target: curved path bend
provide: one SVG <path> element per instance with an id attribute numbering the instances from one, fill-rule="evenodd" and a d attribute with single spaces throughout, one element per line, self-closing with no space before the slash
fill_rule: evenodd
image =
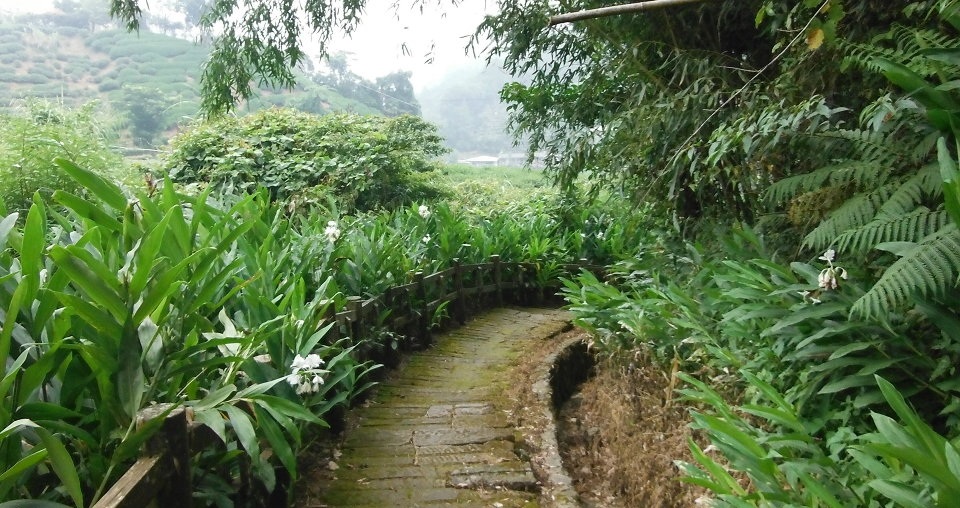
<path id="1" fill-rule="evenodd" d="M 366 405 L 351 412 L 351 425 L 329 464 L 322 464 L 323 474 L 303 487 L 309 491 L 300 507 L 375 507 L 379 508 L 435 506 L 538 507 L 539 486 L 520 443 L 510 393 L 510 372 L 522 355 L 543 355 L 544 341 L 569 328 L 570 315 L 558 309 L 499 308 L 481 314 L 463 326 L 437 336 L 432 347 L 415 355 L 383 382 Z"/>

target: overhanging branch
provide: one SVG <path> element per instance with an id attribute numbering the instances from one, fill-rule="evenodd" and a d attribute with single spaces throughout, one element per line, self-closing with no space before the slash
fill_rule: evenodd
<path id="1" fill-rule="evenodd" d="M 548 26 L 554 26 L 560 24 L 590 19 L 644 11 L 677 6 L 685 4 L 698 3 L 704 2 L 710 0 L 649 0 L 634 3 L 591 9 L 569 13 L 556 15 L 549 18 Z"/>

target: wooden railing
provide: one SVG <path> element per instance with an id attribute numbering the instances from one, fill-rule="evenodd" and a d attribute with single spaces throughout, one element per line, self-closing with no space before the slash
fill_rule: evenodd
<path id="1" fill-rule="evenodd" d="M 544 299 L 543 286 L 536 281 L 541 265 L 534 263 L 503 262 L 495 254 L 488 263 L 464 264 L 455 259 L 450 268 L 428 275 L 418 272 L 411 274 L 411 282 L 387 289 L 383 294 L 368 299 L 352 296 L 347 298 L 344 310 L 336 312 L 332 304 L 327 307 L 328 314 L 323 325 L 335 323 L 328 332 L 330 342 L 348 337 L 358 342 L 377 329 L 414 338 L 421 347 L 430 343 L 430 329 L 435 323 L 437 311 L 445 306 L 450 310 L 448 316 L 463 325 L 470 313 L 488 307 L 502 306 L 506 303 L 532 303 Z M 164 421 L 157 432 L 141 450 L 141 457 L 94 506 L 98 508 L 131 508 L 152 505 L 164 507 L 189 508 L 192 504 L 191 457 L 210 447 L 223 447 L 224 443 L 213 431 L 189 418 L 189 408 L 162 404 L 145 408 L 138 417 L 137 425 L 141 427 L 156 418 L 163 417 Z M 583 269 L 602 273 L 603 267 L 588 264 L 582 261 L 561 266 L 564 273 L 573 273 Z M 241 488 L 249 490 L 249 467 L 241 467 L 241 481 L 247 484 Z"/>

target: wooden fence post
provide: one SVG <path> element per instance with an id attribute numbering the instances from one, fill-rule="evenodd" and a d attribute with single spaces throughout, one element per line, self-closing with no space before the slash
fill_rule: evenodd
<path id="1" fill-rule="evenodd" d="M 418 310 L 419 316 L 417 330 L 418 335 L 422 338 L 423 346 L 429 345 L 430 341 L 429 328 L 430 324 L 429 307 L 429 303 L 424 282 L 424 273 L 418 270 L 414 275 L 414 283 L 416 284 L 415 293 L 415 297 L 420 301 Z"/>
<path id="2" fill-rule="evenodd" d="M 352 342 L 355 344 L 360 342 L 365 334 L 365 328 L 362 313 L 362 307 L 363 301 L 361 297 L 357 296 L 347 296 L 347 309 L 351 312 L 353 316 L 349 326 Z"/>
<path id="3" fill-rule="evenodd" d="M 453 260 L 454 276 L 454 287 L 456 291 L 456 305 L 454 310 L 457 321 L 462 325 L 466 323 L 466 296 L 464 288 L 463 273 L 462 263 L 458 257 Z"/>
<path id="4" fill-rule="evenodd" d="M 158 506 L 175 506 L 185 508 L 191 508 L 193 491 L 190 467 L 190 446 L 187 410 L 183 407 L 176 407 L 166 416 L 158 432 L 147 441 L 145 448 L 146 453 L 152 456 L 163 456 L 165 464 L 171 474 L 157 495 Z M 139 413 L 137 419 L 137 426 L 142 427 L 149 421 L 160 416 L 170 408 L 170 404 L 160 404 L 146 408 Z"/>
<path id="5" fill-rule="evenodd" d="M 494 283 L 496 290 L 496 299 L 498 306 L 503 306 L 504 302 L 503 295 L 502 272 L 502 267 L 500 257 L 499 255 L 491 255 L 491 261 L 493 264 L 493 271 Z"/>

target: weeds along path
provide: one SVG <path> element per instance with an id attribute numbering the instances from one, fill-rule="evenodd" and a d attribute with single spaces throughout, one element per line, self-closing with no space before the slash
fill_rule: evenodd
<path id="1" fill-rule="evenodd" d="M 567 312 L 555 309 L 499 308 L 482 314 L 465 325 L 436 337 L 433 348 L 417 353 L 380 385 L 370 402 L 351 413 L 351 424 L 329 463 L 321 462 L 307 468 L 299 485 L 298 506 L 405 507 L 455 505 L 469 506 L 538 507 L 538 484 L 530 467 L 515 444 L 517 432 L 510 397 L 511 371 L 525 355 L 542 355 L 543 338 L 552 337 L 570 326 Z"/>

